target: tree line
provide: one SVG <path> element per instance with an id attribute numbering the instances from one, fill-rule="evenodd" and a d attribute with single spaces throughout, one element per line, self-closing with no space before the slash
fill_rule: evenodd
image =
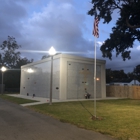
<path id="1" fill-rule="evenodd" d="M 124 70 L 116 70 L 106 69 L 106 83 L 117 82 L 130 82 L 132 80 L 138 80 L 140 83 L 140 65 L 137 65 L 133 70 L 132 72 L 125 73 Z"/>
<path id="2" fill-rule="evenodd" d="M 29 60 L 25 57 L 21 57 L 21 53 L 17 50 L 22 47 L 21 46 L 17 44 L 17 43 L 14 37 L 10 36 L 8 36 L 7 40 L 3 41 L 1 45 L 0 46 L 1 51 L 0 52 L 0 69 L 3 66 L 7 68 L 7 69 L 4 73 L 3 85 L 4 83 L 5 85 L 5 89 L 19 89 L 20 87 L 20 80 L 21 66 L 29 63 L 33 62 L 33 59 Z M 0 79 L 2 79 L 2 74 L 0 74 Z M 0 82 L 1 84 L 2 82 L 2 81 Z M 1 70 L 0 73 L 2 72 Z"/>

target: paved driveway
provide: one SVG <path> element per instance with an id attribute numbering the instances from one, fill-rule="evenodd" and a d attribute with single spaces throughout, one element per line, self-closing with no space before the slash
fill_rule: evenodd
<path id="1" fill-rule="evenodd" d="M 83 129 L 77 128 L 77 127 L 70 124 L 64 123 L 63 123 L 48 116 L 41 114 L 38 113 L 16 104 L 11 103 L 7 101 L 0 99 L 0 140 L 113 140 L 113 139 L 107 136 L 92 131 L 88 131 Z"/>

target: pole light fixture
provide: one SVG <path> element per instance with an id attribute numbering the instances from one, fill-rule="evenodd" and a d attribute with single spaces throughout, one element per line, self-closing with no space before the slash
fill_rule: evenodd
<path id="1" fill-rule="evenodd" d="M 49 54 L 51 57 L 51 68 L 50 81 L 50 105 L 52 105 L 52 91 L 53 77 L 53 57 L 56 53 L 56 51 L 53 47 L 53 45 L 49 50 Z"/>
<path id="2" fill-rule="evenodd" d="M 2 95 L 3 93 L 3 82 L 4 72 L 7 70 L 6 67 L 2 66 L 1 70 L 2 72 L 2 81 L 1 90 Z"/>
<path id="3" fill-rule="evenodd" d="M 56 54 L 56 51 L 53 46 L 49 49 L 49 55 L 53 56 L 54 55 Z"/>
<path id="4" fill-rule="evenodd" d="M 1 71 L 4 72 L 7 70 L 6 67 L 2 66 Z"/>

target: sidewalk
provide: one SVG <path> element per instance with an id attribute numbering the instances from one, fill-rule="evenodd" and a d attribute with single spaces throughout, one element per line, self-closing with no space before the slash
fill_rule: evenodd
<path id="1" fill-rule="evenodd" d="M 21 106 L 27 106 L 36 105 L 40 104 L 49 103 L 50 99 L 48 98 L 37 97 L 27 96 L 19 94 L 6 94 L 10 96 L 17 97 L 27 99 L 34 100 L 38 102 L 31 103 L 21 104 Z M 52 99 L 52 103 L 57 102 L 62 102 L 77 101 L 84 101 L 89 100 L 93 100 L 95 99 L 74 99 L 64 100 Z M 117 99 L 121 99 L 123 98 L 111 97 L 108 97 L 104 98 L 97 98 L 96 100 L 112 100 L 110 99 L 114 100 Z"/>
<path id="2" fill-rule="evenodd" d="M 27 99 L 32 100 L 38 101 L 36 102 L 31 103 L 21 104 L 21 106 L 27 106 L 36 105 L 40 104 L 49 103 L 49 98 L 45 98 L 37 97 L 28 96 L 17 94 L 7 94 L 7 95 L 15 97 Z M 52 98 L 52 102 L 61 102 L 59 100 L 53 99 Z"/>

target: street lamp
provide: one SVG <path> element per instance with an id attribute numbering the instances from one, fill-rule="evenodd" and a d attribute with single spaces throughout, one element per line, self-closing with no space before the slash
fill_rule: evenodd
<path id="1" fill-rule="evenodd" d="M 1 92 L 3 95 L 3 78 L 4 76 L 3 75 L 6 70 L 7 70 L 6 67 L 2 66 L 1 70 L 2 72 L 2 81 Z"/>
<path id="2" fill-rule="evenodd" d="M 56 53 L 56 51 L 52 46 L 49 50 L 49 54 L 51 57 L 51 68 L 50 81 L 50 105 L 52 105 L 52 90 L 53 76 L 53 57 Z"/>

